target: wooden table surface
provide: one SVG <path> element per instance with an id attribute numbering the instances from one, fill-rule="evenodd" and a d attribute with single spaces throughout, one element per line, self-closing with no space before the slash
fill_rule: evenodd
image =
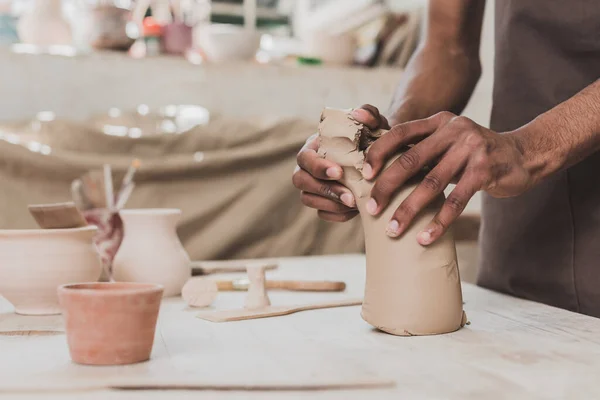
<path id="1" fill-rule="evenodd" d="M 600 398 L 600 320 L 535 303 L 509 297 L 466 284 L 463 288 L 466 312 L 471 323 L 460 331 L 445 335 L 425 337 L 396 337 L 375 331 L 360 318 L 360 307 L 309 311 L 282 317 L 217 324 L 194 318 L 196 311 L 188 309 L 180 299 L 165 299 L 161 313 L 151 362 L 123 367 L 88 367 L 70 363 L 64 334 L 45 336 L 0 336 L 0 397 L 14 399 L 34 398 L 57 399 L 179 399 L 211 398 L 292 399 L 303 397 L 330 399 L 398 398 L 421 399 L 484 399 Z M 294 385 L 314 381 L 354 382 L 370 379 L 392 382 L 395 386 L 382 389 L 311 391 L 189 391 L 128 391 L 106 390 L 55 392 L 46 389 L 52 383 L 70 384 L 87 380 L 136 379 L 142 378 L 159 381 L 183 376 L 218 385 L 242 385 L 280 383 Z M 344 280 L 349 285 L 345 293 L 308 293 L 270 292 L 272 304 L 308 303 L 319 300 L 361 296 L 364 283 L 364 257 L 360 255 L 282 259 L 278 270 L 267 273 L 271 278 Z M 220 293 L 214 308 L 234 308 L 243 306 L 244 292 Z M 41 393 L 6 393 L 10 385 L 43 388 Z M 1 300 L 0 311 L 6 312 L 10 306 Z"/>

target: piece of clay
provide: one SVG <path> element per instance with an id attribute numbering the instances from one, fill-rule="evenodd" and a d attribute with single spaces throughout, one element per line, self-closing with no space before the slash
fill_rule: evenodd
<path id="1" fill-rule="evenodd" d="M 248 265 L 247 270 L 248 278 L 250 283 L 245 302 L 245 309 L 250 310 L 262 309 L 271 305 L 267 294 L 265 280 L 265 267 L 260 265 Z"/>
<path id="2" fill-rule="evenodd" d="M 218 286 L 216 281 L 204 278 L 190 278 L 182 288 L 182 296 L 189 306 L 194 307 L 206 307 L 212 304 L 218 295 Z"/>
<path id="3" fill-rule="evenodd" d="M 365 211 L 373 183 L 363 179 L 361 173 L 365 152 L 372 143 L 387 132 L 382 130 L 373 132 L 349 116 L 349 110 L 325 109 L 322 114 L 319 129 L 320 147 L 318 152 L 321 156 L 342 166 L 344 172 L 341 183 L 350 189 L 354 195 L 361 217 L 365 234 L 367 265 L 365 295 L 361 314 L 363 319 L 380 330 L 397 335 L 422 335 L 448 333 L 456 330 L 463 326 L 466 319 L 463 315 L 461 286 L 453 236 L 450 230 L 435 243 L 426 247 L 419 245 L 416 239 L 417 234 L 426 227 L 444 202 L 444 197 L 442 193 L 424 209 L 413 221 L 411 225 L 400 238 L 390 238 L 386 233 L 387 226 L 396 209 L 418 184 L 425 174 L 420 174 L 408 182 L 396 193 L 383 213 L 375 217 Z"/>

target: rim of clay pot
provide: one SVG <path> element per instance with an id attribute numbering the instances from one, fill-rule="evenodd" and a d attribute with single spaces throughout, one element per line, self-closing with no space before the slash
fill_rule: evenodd
<path id="1" fill-rule="evenodd" d="M 164 290 L 164 286 L 159 284 L 128 282 L 83 282 L 81 283 L 72 283 L 59 286 L 59 291 L 67 293 L 79 293 L 88 294 L 96 296 L 101 296 L 122 295 L 158 292 Z"/>
<path id="2" fill-rule="evenodd" d="M 47 229 L 20 229 L 4 230 L 0 230 L 0 236 L 15 236 L 48 235 L 55 235 L 67 233 L 98 231 L 98 227 L 95 225 L 87 225 L 87 226 L 75 228 L 69 228 Z"/>
<path id="3" fill-rule="evenodd" d="M 181 214 L 181 210 L 174 208 L 150 208 L 146 209 L 124 209 L 119 212 L 122 215 L 168 215 Z"/>

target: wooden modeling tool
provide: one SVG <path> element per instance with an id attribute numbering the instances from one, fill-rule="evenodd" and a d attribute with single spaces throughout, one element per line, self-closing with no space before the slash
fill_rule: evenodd
<path id="1" fill-rule="evenodd" d="M 342 300 L 325 302 L 303 305 L 281 306 L 270 306 L 259 309 L 250 310 L 248 309 L 239 309 L 212 311 L 201 312 L 197 316 L 198 318 L 212 322 L 226 322 L 246 320 L 262 318 L 281 316 L 303 311 L 321 309 L 352 306 L 358 306 L 362 304 L 362 298 L 355 298 Z"/>
<path id="2" fill-rule="evenodd" d="M 206 307 L 213 303 L 218 294 L 218 290 L 216 281 L 204 278 L 190 278 L 182 288 L 182 296 L 189 306 L 194 307 Z"/>
<path id="3" fill-rule="evenodd" d="M 248 265 L 260 265 L 266 270 L 273 270 L 278 268 L 278 264 L 273 261 L 240 260 L 225 260 L 221 261 L 193 261 L 191 264 L 193 276 L 223 273 L 246 272 Z"/>
<path id="4" fill-rule="evenodd" d="M 247 271 L 249 283 L 248 291 L 245 302 L 245 308 L 248 310 L 252 310 L 263 309 L 271 305 L 270 300 L 267 294 L 267 289 L 265 283 L 266 280 L 265 275 L 265 266 L 248 266 Z"/>
<path id="5" fill-rule="evenodd" d="M 83 227 L 87 225 L 87 223 L 83 215 L 73 202 L 67 202 L 63 203 L 46 204 L 34 205 L 29 205 L 28 209 L 31 214 L 38 224 L 43 229 L 62 229 Z"/>
<path id="6" fill-rule="evenodd" d="M 324 292 L 337 292 L 344 291 L 346 287 L 346 283 L 339 281 L 307 281 L 285 280 L 266 280 L 265 285 L 267 289 L 297 291 Z M 219 291 L 247 291 L 251 282 L 247 279 L 235 279 L 233 280 L 222 280 L 216 281 Z"/>

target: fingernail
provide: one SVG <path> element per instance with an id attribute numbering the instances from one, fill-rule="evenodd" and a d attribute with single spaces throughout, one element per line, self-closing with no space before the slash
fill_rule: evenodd
<path id="1" fill-rule="evenodd" d="M 399 234 L 399 223 L 395 220 L 391 220 L 388 225 L 387 229 L 386 234 L 391 237 L 397 237 Z"/>
<path id="2" fill-rule="evenodd" d="M 326 170 L 326 175 L 331 178 L 336 179 L 338 179 L 342 177 L 342 171 L 337 167 L 331 167 Z"/>
<path id="3" fill-rule="evenodd" d="M 371 198 L 367 203 L 366 206 L 367 212 L 372 215 L 375 215 L 377 211 L 377 203 L 375 199 Z"/>
<path id="4" fill-rule="evenodd" d="M 430 232 L 428 231 L 421 231 L 417 236 L 417 241 L 422 245 L 427 245 L 431 243 L 432 241 L 432 237 Z"/>
<path id="5" fill-rule="evenodd" d="M 362 170 L 362 174 L 365 179 L 371 179 L 373 174 L 373 170 L 369 163 L 365 163 L 363 166 Z"/>
<path id="6" fill-rule="evenodd" d="M 343 193 L 340 198 L 342 202 L 343 203 L 349 207 L 355 207 L 355 203 L 354 196 L 350 193 Z"/>

